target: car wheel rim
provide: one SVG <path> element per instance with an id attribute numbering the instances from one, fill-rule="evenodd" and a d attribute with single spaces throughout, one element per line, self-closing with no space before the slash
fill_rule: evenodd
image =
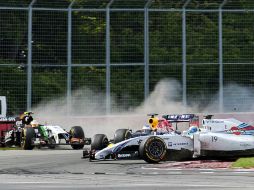
<path id="1" fill-rule="evenodd" d="M 156 157 L 160 157 L 162 155 L 163 151 L 163 144 L 159 142 L 155 141 L 151 143 L 149 148 L 149 152 L 152 153 L 150 154 Z"/>

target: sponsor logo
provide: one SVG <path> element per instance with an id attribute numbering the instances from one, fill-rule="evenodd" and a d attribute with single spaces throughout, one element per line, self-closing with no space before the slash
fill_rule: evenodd
<path id="1" fill-rule="evenodd" d="M 170 147 L 175 146 L 185 146 L 189 144 L 187 142 L 183 142 L 179 143 L 168 142 L 168 146 Z"/>
<path id="2" fill-rule="evenodd" d="M 177 143 L 173 145 L 180 146 L 188 145 L 188 143 L 187 142 L 183 142 L 181 143 Z"/>
<path id="3" fill-rule="evenodd" d="M 224 121 L 216 120 L 206 120 L 207 125 L 209 123 L 224 123 Z"/>
<path id="4" fill-rule="evenodd" d="M 15 122 L 15 118 L 13 117 L 2 117 L 1 116 L 0 121 L 12 122 Z"/>
<path id="5" fill-rule="evenodd" d="M 117 157 L 120 158 L 130 158 L 131 156 L 131 154 L 117 154 Z"/>
<path id="6" fill-rule="evenodd" d="M 242 123 L 237 127 L 241 128 L 245 128 L 250 126 L 246 123 Z"/>
<path id="7" fill-rule="evenodd" d="M 226 132 L 231 133 L 236 135 L 240 135 L 241 133 L 241 129 L 240 131 L 238 127 L 231 127 L 231 129 Z"/>
<path id="8" fill-rule="evenodd" d="M 240 143 L 240 146 L 245 147 L 250 147 L 251 145 L 247 143 Z"/>

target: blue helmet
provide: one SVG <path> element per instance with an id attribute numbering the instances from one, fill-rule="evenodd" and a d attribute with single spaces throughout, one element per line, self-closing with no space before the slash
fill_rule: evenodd
<path id="1" fill-rule="evenodd" d="M 195 126 L 191 126 L 188 131 L 190 133 L 194 133 L 198 131 L 198 128 Z"/>

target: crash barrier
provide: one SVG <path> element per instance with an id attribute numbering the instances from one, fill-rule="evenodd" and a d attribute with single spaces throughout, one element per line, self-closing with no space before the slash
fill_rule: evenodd
<path id="1" fill-rule="evenodd" d="M 11 130 L 16 123 L 16 118 L 14 117 L 0 117 L 0 146 L 2 146 L 4 141 L 4 138 L 7 132 Z"/>
<path id="2" fill-rule="evenodd" d="M 11 120 L 14 118 L 6 118 L 7 106 L 6 101 L 6 97 L 4 96 L 0 96 L 0 145 L 1 147 L 2 138 L 4 137 L 4 133 L 10 129 L 14 124 L 15 123 Z M 15 122 L 15 117 L 14 120 Z"/>

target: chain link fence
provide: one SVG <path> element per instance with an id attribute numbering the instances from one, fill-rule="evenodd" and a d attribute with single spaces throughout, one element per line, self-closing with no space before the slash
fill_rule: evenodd
<path id="1" fill-rule="evenodd" d="M 103 114 L 118 113 L 124 110 L 132 110 L 146 100 L 161 80 L 166 79 L 176 81 L 176 87 L 180 86 L 180 92 L 168 97 L 170 102 L 181 102 L 184 108 L 196 106 L 198 112 L 206 111 L 221 112 L 240 112 L 253 111 L 254 63 L 254 2 L 250 0 L 108 0 L 59 0 L 53 2 L 49 0 L 9 0 L 0 2 L 0 96 L 7 96 L 8 115 L 14 115 L 29 109 L 34 109 L 40 105 L 51 104 L 62 109 L 68 109 L 69 113 L 75 110 L 83 110 L 82 114 L 94 115 L 99 113 Z M 169 93 L 167 90 L 159 93 Z M 53 104 L 56 99 L 58 104 Z"/>

